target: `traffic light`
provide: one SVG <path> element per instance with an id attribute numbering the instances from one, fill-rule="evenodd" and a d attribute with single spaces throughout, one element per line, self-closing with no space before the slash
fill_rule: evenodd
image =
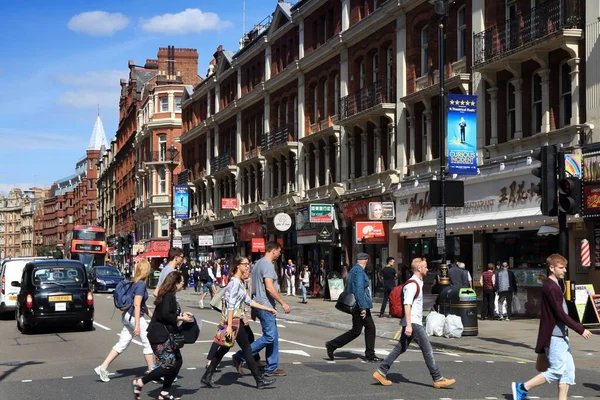
<path id="1" fill-rule="evenodd" d="M 541 197 L 541 203 L 540 208 L 543 215 L 550 216 L 558 216 L 557 195 L 557 148 L 553 145 L 548 146 L 543 146 L 532 154 L 532 158 L 541 161 L 541 166 L 532 170 L 532 174 L 540 179 L 539 184 L 534 187 L 533 191 Z"/>
<path id="2" fill-rule="evenodd" d="M 119 244 L 120 252 L 123 253 L 125 252 L 125 238 L 121 236 L 119 236 Z"/>
<path id="3" fill-rule="evenodd" d="M 127 237 L 127 248 L 128 250 L 132 250 L 133 246 L 133 236 L 132 234 L 128 234 Z"/>
<path id="4" fill-rule="evenodd" d="M 560 211 L 570 215 L 580 214 L 581 205 L 581 183 L 578 177 L 573 176 L 571 177 L 564 178 L 559 181 L 559 207 Z"/>

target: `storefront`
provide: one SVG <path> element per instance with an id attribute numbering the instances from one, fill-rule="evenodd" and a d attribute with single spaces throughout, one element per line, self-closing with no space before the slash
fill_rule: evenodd
<path id="1" fill-rule="evenodd" d="M 198 242 L 197 240 L 198 245 L 197 258 L 196 260 L 200 262 L 208 262 L 214 260 L 213 256 L 212 247 L 214 243 L 212 235 L 198 235 Z"/>
<path id="2" fill-rule="evenodd" d="M 246 223 L 240 224 L 240 254 L 247 255 L 252 261 L 260 258 L 265 249 L 265 242 L 262 224 L 258 220 Z"/>
<path id="3" fill-rule="evenodd" d="M 236 243 L 234 229 L 233 227 L 224 227 L 226 228 L 215 229 L 212 236 L 213 238 L 213 243 L 212 248 L 214 252 L 214 259 L 222 258 L 226 259 L 229 264 L 231 264 L 236 254 Z"/>
<path id="4" fill-rule="evenodd" d="M 296 265 L 308 265 L 317 269 L 321 259 L 325 260 L 326 267 L 330 271 L 334 270 L 339 271 L 341 256 L 340 248 L 336 239 L 337 235 L 337 231 L 335 225 L 332 221 L 319 223 L 310 222 L 310 207 L 297 209 L 295 216 L 295 234 L 298 247 L 298 257 L 296 261 Z"/>

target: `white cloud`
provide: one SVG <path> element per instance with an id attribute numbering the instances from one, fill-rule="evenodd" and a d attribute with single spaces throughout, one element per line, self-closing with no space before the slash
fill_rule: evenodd
<path id="1" fill-rule="evenodd" d="M 120 91 L 119 83 L 121 78 L 128 78 L 129 74 L 129 70 L 108 70 L 104 71 L 91 71 L 80 73 L 64 73 L 56 75 L 56 80 L 63 85 L 74 86 L 99 87 L 105 88 L 108 87 L 113 87 Z"/>
<path id="2" fill-rule="evenodd" d="M 93 11 L 89 12 L 84 12 L 74 16 L 68 21 L 68 28 L 76 32 L 96 36 L 110 36 L 126 27 L 129 23 L 129 19 L 121 13 L 110 13 L 102 11 Z"/>
<path id="3" fill-rule="evenodd" d="M 182 35 L 196 33 L 200 33 L 206 31 L 218 31 L 232 26 L 231 22 L 223 20 L 215 13 L 209 12 L 204 12 L 196 8 L 189 8 L 177 14 L 172 14 L 168 13 L 150 18 L 149 20 L 142 19 L 142 27 L 144 31 L 158 33 L 178 35 Z"/>
<path id="4" fill-rule="evenodd" d="M 17 151 L 24 150 L 34 151 L 35 150 L 44 150 L 57 149 L 64 150 L 68 149 L 81 150 L 87 144 L 82 142 L 82 138 L 78 138 L 72 135 L 59 133 L 38 131 L 24 130 L 9 128 L 0 128 L 0 142 L 3 144 L 0 147 L 0 153 L 13 153 Z"/>
<path id="5" fill-rule="evenodd" d="M 99 106 L 101 110 L 106 109 L 113 109 L 118 108 L 120 92 L 118 89 L 113 91 L 101 90 L 96 90 L 88 88 L 79 90 L 66 91 L 61 94 L 58 99 L 59 103 L 66 106 L 82 109 L 95 109 Z"/>

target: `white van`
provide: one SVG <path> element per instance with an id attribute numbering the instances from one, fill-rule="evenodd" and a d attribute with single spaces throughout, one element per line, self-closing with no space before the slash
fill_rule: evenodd
<path id="1" fill-rule="evenodd" d="M 0 313 L 14 312 L 16 308 L 16 301 L 20 288 L 11 286 L 11 282 L 16 281 L 21 282 L 23 270 L 26 264 L 34 260 L 50 259 L 53 257 L 23 257 L 21 258 L 4 259 L 0 266 Z"/>

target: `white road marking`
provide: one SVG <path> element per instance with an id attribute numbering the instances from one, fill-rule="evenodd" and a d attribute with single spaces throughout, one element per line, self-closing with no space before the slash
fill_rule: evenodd
<path id="1" fill-rule="evenodd" d="M 528 396 L 528 399 L 540 399 L 540 397 L 534 396 Z"/>
<path id="2" fill-rule="evenodd" d="M 337 362 L 335 361 L 327 361 L 328 364 L 334 364 Z"/>
<path id="3" fill-rule="evenodd" d="M 595 354 L 593 353 L 586 353 L 587 356 L 592 356 Z"/>
<path id="4" fill-rule="evenodd" d="M 574 395 L 570 397 L 574 398 L 584 398 L 584 396 Z"/>
<path id="5" fill-rule="evenodd" d="M 277 327 L 284 328 L 285 328 L 285 325 L 277 324 Z"/>
<path id="6" fill-rule="evenodd" d="M 214 341 L 212 340 L 199 340 L 194 343 L 211 343 Z"/>
<path id="7" fill-rule="evenodd" d="M 65 376 L 67 377 L 62 377 L 63 380 L 71 379 L 74 377 L 72 376 Z"/>
<path id="8" fill-rule="evenodd" d="M 301 355 L 306 357 L 310 357 L 310 355 L 309 354 L 302 350 L 281 350 L 280 348 L 279 352 L 282 353 L 298 355 Z"/>
<path id="9" fill-rule="evenodd" d="M 198 368 L 194 367 L 189 367 L 185 369 L 189 370 L 195 370 Z"/>
<path id="10" fill-rule="evenodd" d="M 32 382 L 32 380 L 30 379 L 25 379 L 27 380 L 23 380 L 20 382 L 25 383 Z"/>
<path id="11" fill-rule="evenodd" d="M 106 296 L 107 299 L 109 299 L 113 298 L 113 296 Z"/>
<path id="12" fill-rule="evenodd" d="M 279 341 L 293 344 L 304 347 L 316 349 L 325 350 L 325 347 L 322 347 L 310 345 L 298 342 L 285 339 L 281 338 L 279 338 Z M 257 335 L 255 332 L 255 336 Z"/>
<path id="13" fill-rule="evenodd" d="M 292 364 L 297 365 L 303 364 L 302 363 L 297 361 L 293 361 Z"/>
<path id="14" fill-rule="evenodd" d="M 95 321 L 94 320 L 93 325 L 103 329 L 109 331 L 112 329 L 110 328 L 100 324 Z"/>
<path id="15" fill-rule="evenodd" d="M 202 320 L 203 323 L 206 323 L 217 326 L 220 324 L 218 323 L 206 320 Z"/>
<path id="16" fill-rule="evenodd" d="M 497 397 L 485 397 L 486 400 L 497 400 Z"/>
<path id="17" fill-rule="evenodd" d="M 286 323 L 289 324 L 303 324 L 302 322 L 287 320 L 286 319 Z"/>
<path id="18" fill-rule="evenodd" d="M 486 363 L 491 363 L 489 364 L 494 363 L 496 362 L 491 360 L 486 360 Z"/>
<path id="19" fill-rule="evenodd" d="M 453 362 L 458 363 L 463 363 L 463 360 L 456 360 Z"/>
<path id="20" fill-rule="evenodd" d="M 527 363 L 523 361 L 519 361 L 516 363 L 521 364 L 525 364 Z"/>

